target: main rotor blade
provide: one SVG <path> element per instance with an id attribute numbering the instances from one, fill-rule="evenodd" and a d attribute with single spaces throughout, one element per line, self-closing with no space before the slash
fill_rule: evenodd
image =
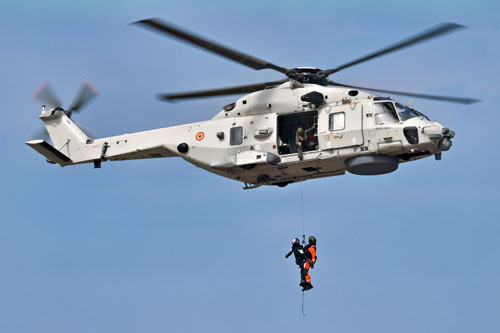
<path id="1" fill-rule="evenodd" d="M 389 46 L 366 56 L 345 64 L 336 68 L 323 71 L 322 70 L 322 74 L 330 75 L 344 69 L 358 64 L 375 58 L 416 44 L 421 42 L 426 41 L 439 36 L 450 32 L 457 29 L 465 28 L 465 26 L 454 23 L 443 23 L 411 37 L 395 44 Z"/>
<path id="2" fill-rule="evenodd" d="M 86 104 L 99 94 L 99 93 L 95 87 L 90 82 L 86 80 L 82 82 L 80 89 L 75 99 L 75 100 L 71 106 L 68 111 L 70 115 L 73 112 L 78 112 L 82 106 Z"/>
<path id="3" fill-rule="evenodd" d="M 202 48 L 229 59 L 257 70 L 266 69 L 272 69 L 286 74 L 287 69 L 248 55 L 221 45 L 173 26 L 157 18 L 151 18 L 134 22 L 134 24 L 138 24 L 169 35 Z"/>
<path id="4" fill-rule="evenodd" d="M 157 94 L 158 99 L 166 101 L 173 101 L 182 99 L 186 99 L 204 97 L 208 97 L 249 93 L 257 91 L 273 86 L 281 84 L 288 81 L 285 78 L 284 80 L 269 82 L 255 84 L 242 86 L 225 88 L 210 90 L 190 92 L 183 93 L 169 94 Z"/>
<path id="5" fill-rule="evenodd" d="M 37 99 L 41 101 L 47 105 L 52 107 L 54 108 L 63 106 L 59 99 L 55 93 L 52 89 L 48 82 L 46 82 L 40 86 L 34 93 L 32 97 L 33 99 Z"/>
<path id="6" fill-rule="evenodd" d="M 406 92 L 402 92 L 389 90 L 372 88 L 355 86 L 339 83 L 331 81 L 327 81 L 328 85 L 344 87 L 358 89 L 363 90 L 367 90 L 386 93 L 413 97 L 425 99 L 428 99 L 440 101 L 457 103 L 466 104 L 471 104 L 481 102 L 481 100 L 469 98 L 452 97 L 448 96 L 431 95 L 425 94 Z"/>

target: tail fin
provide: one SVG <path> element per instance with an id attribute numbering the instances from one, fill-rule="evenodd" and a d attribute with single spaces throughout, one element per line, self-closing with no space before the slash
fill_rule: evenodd
<path id="1" fill-rule="evenodd" d="M 44 123 L 55 149 L 65 155 L 69 158 L 75 160 L 71 157 L 77 154 L 77 149 L 83 146 L 91 140 L 68 116 L 64 110 L 60 108 L 56 108 L 51 110 L 46 111 L 42 108 L 42 113 L 39 117 Z"/>

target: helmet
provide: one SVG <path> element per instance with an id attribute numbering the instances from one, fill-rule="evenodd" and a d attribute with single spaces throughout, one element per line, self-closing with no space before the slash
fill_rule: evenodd
<path id="1" fill-rule="evenodd" d="M 293 238 L 292 241 L 292 245 L 300 245 L 300 240 L 297 238 Z"/>
<path id="2" fill-rule="evenodd" d="M 302 135 L 304 134 L 304 129 L 302 127 L 298 127 L 297 130 L 297 134 L 301 136 Z"/>
<path id="3" fill-rule="evenodd" d="M 308 239 L 309 244 L 316 245 L 316 238 L 314 236 L 310 236 Z"/>

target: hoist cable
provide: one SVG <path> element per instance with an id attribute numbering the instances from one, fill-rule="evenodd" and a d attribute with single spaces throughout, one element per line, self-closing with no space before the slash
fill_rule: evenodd
<path id="1" fill-rule="evenodd" d="M 303 193 L 302 184 L 300 184 L 300 189 L 301 207 L 302 227 L 302 244 L 304 247 L 305 243 L 305 229 L 304 212 L 303 197 Z M 304 312 L 304 290 L 302 290 L 302 306 L 301 308 L 303 316 L 307 316 L 306 315 Z"/>
<path id="2" fill-rule="evenodd" d="M 305 318 L 306 314 L 304 312 L 304 291 L 302 291 L 302 313 Z"/>
<path id="3" fill-rule="evenodd" d="M 305 225 L 304 218 L 304 212 L 303 197 L 302 184 L 300 184 L 300 192 L 301 204 L 301 208 L 302 226 L 302 234 L 304 238 L 305 236 L 305 230 L 304 223 Z"/>

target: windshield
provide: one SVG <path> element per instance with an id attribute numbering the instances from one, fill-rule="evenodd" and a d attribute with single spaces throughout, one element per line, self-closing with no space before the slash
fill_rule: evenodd
<path id="1" fill-rule="evenodd" d="M 401 119 L 401 121 L 404 121 L 411 118 L 415 117 L 419 117 L 422 115 L 415 110 L 403 105 L 399 103 L 396 103 L 397 110 Z"/>
<path id="2" fill-rule="evenodd" d="M 392 102 L 383 102 L 379 103 L 375 103 L 374 106 L 375 116 L 375 120 L 376 124 L 389 123 L 395 123 L 399 122 L 399 120 L 396 111 Z"/>

